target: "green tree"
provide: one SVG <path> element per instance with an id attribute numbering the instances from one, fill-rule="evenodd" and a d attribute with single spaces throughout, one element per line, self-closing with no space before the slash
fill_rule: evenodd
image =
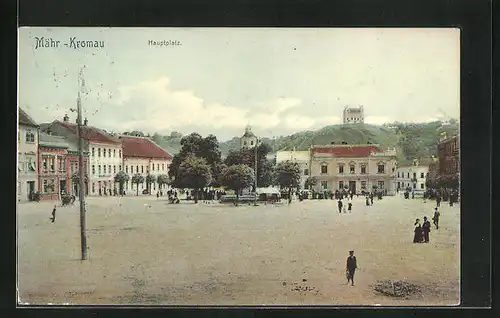
<path id="1" fill-rule="evenodd" d="M 125 182 L 129 181 L 130 178 L 128 174 L 123 171 L 119 171 L 114 177 L 114 181 L 118 183 L 119 183 L 119 191 L 121 195 L 123 192 Z"/>
<path id="2" fill-rule="evenodd" d="M 189 188 L 193 189 L 195 194 L 194 197 L 195 203 L 197 203 L 200 190 L 206 187 L 210 184 L 212 180 L 211 167 L 209 166 L 204 158 L 198 158 L 193 156 L 189 156 L 180 166 L 178 176 L 179 177 L 178 182 L 181 188 Z"/>
<path id="3" fill-rule="evenodd" d="M 276 167 L 274 177 L 275 175 L 275 183 L 279 185 L 283 190 L 283 188 L 288 190 L 288 197 L 291 198 L 292 189 L 298 189 L 300 183 L 301 171 L 300 167 L 298 163 L 288 160 L 279 163 Z"/>
<path id="4" fill-rule="evenodd" d="M 169 184 L 170 180 L 169 176 L 166 174 L 160 174 L 162 175 L 158 175 L 157 180 L 157 184 L 158 182 L 159 189 L 161 189 L 163 185 L 168 184 Z"/>
<path id="5" fill-rule="evenodd" d="M 144 177 L 139 173 L 137 173 L 132 176 L 132 184 L 136 184 L 136 187 L 137 195 L 139 195 L 138 186 L 144 182 Z"/>
<path id="6" fill-rule="evenodd" d="M 226 188 L 234 190 L 236 194 L 236 200 L 235 204 L 238 205 L 239 197 L 239 193 L 242 189 L 247 188 L 253 185 L 255 178 L 254 170 L 247 166 L 248 165 L 239 164 L 237 165 L 229 166 L 224 169 L 221 174 L 221 182 Z"/>
<path id="7" fill-rule="evenodd" d="M 145 180 L 146 182 L 146 186 L 148 194 L 151 194 L 151 184 L 155 182 L 156 182 L 157 177 L 148 173 L 146 176 Z"/>
<path id="8" fill-rule="evenodd" d="M 307 178 L 305 182 L 305 187 L 306 189 L 310 189 L 317 185 L 318 181 L 316 177 L 312 176 L 311 176 Z"/>

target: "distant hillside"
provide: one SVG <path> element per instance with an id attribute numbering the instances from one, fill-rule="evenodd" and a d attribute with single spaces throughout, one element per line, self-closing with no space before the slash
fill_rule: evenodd
<path id="1" fill-rule="evenodd" d="M 365 144 L 369 142 L 373 144 L 378 144 L 382 147 L 396 147 L 398 154 L 398 160 L 403 163 L 419 157 L 428 157 L 432 155 L 437 155 L 437 146 L 441 132 L 445 132 L 450 136 L 458 133 L 459 125 L 455 120 L 449 123 L 437 121 L 428 123 L 416 124 L 393 123 L 380 126 L 365 124 L 335 125 L 327 126 L 315 131 L 305 131 L 286 136 L 279 137 L 274 141 L 269 138 L 263 138 L 264 142 L 269 144 L 274 150 L 306 150 L 312 145 L 321 145 L 346 142 L 350 144 Z M 180 151 L 180 141 L 183 136 L 179 133 L 174 132 L 166 137 L 155 133 L 151 138 L 163 148 L 173 155 Z M 220 148 L 223 155 L 227 155 L 230 150 L 239 150 L 239 136 L 228 141 L 220 142 Z"/>

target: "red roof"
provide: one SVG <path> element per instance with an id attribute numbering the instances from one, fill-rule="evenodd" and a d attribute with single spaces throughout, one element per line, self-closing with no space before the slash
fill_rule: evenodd
<path id="1" fill-rule="evenodd" d="M 336 157 L 368 157 L 371 152 L 381 152 L 380 148 L 376 146 L 371 145 L 371 146 L 344 145 L 342 146 L 315 146 L 311 149 L 313 154 L 329 154 Z"/>
<path id="2" fill-rule="evenodd" d="M 137 137 L 121 136 L 120 138 L 122 142 L 123 148 L 123 155 L 130 157 L 155 158 L 160 158 L 168 160 L 172 160 L 172 156 L 167 152 L 156 144 L 147 138 Z"/>
<path id="3" fill-rule="evenodd" d="M 87 140 L 91 141 L 107 143 L 118 144 L 120 143 L 120 140 L 95 127 L 89 126 L 82 126 L 82 137 Z M 77 125 L 73 123 L 63 122 L 56 120 L 56 122 L 70 131 L 75 134 L 77 133 Z"/>

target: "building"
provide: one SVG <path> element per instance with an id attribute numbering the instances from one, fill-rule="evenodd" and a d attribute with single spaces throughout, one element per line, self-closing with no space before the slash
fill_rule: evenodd
<path id="1" fill-rule="evenodd" d="M 120 139 L 96 127 L 89 126 L 86 118 L 81 128 L 83 141 L 83 150 L 89 153 L 89 162 L 86 174 L 88 177 L 90 188 L 89 195 L 112 195 L 117 186 L 114 180 L 116 173 L 122 169 L 122 145 Z M 53 135 L 64 136 L 71 142 L 77 142 L 77 124 L 69 122 L 69 118 L 66 114 L 62 121 L 56 120 L 47 126 L 44 131 Z"/>
<path id="2" fill-rule="evenodd" d="M 252 148 L 256 146 L 258 141 L 258 139 L 253 133 L 251 130 L 251 126 L 247 125 L 245 129 L 245 133 L 244 134 L 240 139 L 240 147 L 241 149 L 246 148 Z"/>
<path id="3" fill-rule="evenodd" d="M 447 138 L 445 135 L 440 141 L 438 147 L 439 169 L 439 176 L 438 178 L 442 187 L 455 189 L 459 189 L 460 177 L 460 134 Z"/>
<path id="4" fill-rule="evenodd" d="M 364 111 L 363 106 L 360 106 L 356 108 L 355 107 L 351 107 L 345 106 L 344 110 L 343 111 L 343 124 L 364 123 Z"/>
<path id="5" fill-rule="evenodd" d="M 290 161 L 296 162 L 299 164 L 301 172 L 300 186 L 301 190 L 305 188 L 305 182 L 309 176 L 310 166 L 310 151 L 298 151 L 292 150 L 294 151 L 278 151 L 276 154 L 276 163 L 277 163 L 289 160 Z"/>
<path id="6" fill-rule="evenodd" d="M 394 180 L 396 165 L 396 149 L 382 150 L 378 145 L 349 145 L 344 144 L 340 145 L 311 146 L 311 176 L 317 177 L 318 183 L 314 189 L 318 191 L 332 191 L 341 190 L 347 188 L 352 191 L 358 193 L 371 191 L 374 186 L 390 195 L 395 195 Z"/>
<path id="7" fill-rule="evenodd" d="M 423 194 L 426 190 L 427 192 L 426 179 L 428 176 L 429 170 L 429 166 L 431 163 L 431 159 L 424 159 L 420 160 L 416 159 L 410 164 L 399 164 L 396 170 L 396 189 L 403 191 L 409 187 L 417 194 Z"/>
<path id="8" fill-rule="evenodd" d="M 69 145 L 66 138 L 61 136 L 54 136 L 41 132 L 40 131 L 39 138 L 38 161 L 39 172 L 38 175 L 38 190 L 40 193 L 40 200 L 58 200 L 62 194 L 69 192 L 71 183 L 68 177 L 67 152 Z"/>
<path id="9" fill-rule="evenodd" d="M 18 201 L 21 202 L 27 201 L 31 199 L 31 195 L 37 191 L 38 187 L 38 167 L 37 163 L 38 151 L 39 127 L 37 123 L 23 110 L 19 107 L 18 118 L 18 166 L 17 191 Z"/>
<path id="10" fill-rule="evenodd" d="M 123 162 L 124 170 L 129 176 L 129 181 L 125 183 L 124 190 L 128 193 L 133 193 L 137 192 L 136 185 L 132 184 L 132 176 L 138 173 L 144 176 L 145 182 L 147 174 L 154 176 L 156 180 L 159 175 L 168 175 L 168 169 L 173 157 L 167 152 L 151 140 L 144 137 L 120 136 L 123 148 Z M 151 185 L 150 193 L 156 193 L 160 188 L 157 181 L 154 181 Z M 139 193 L 141 193 L 147 186 L 146 182 L 139 185 Z M 167 189 L 168 185 L 162 185 L 161 189 Z"/>

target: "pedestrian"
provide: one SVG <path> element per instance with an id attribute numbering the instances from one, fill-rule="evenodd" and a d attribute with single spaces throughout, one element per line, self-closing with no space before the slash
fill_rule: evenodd
<path id="1" fill-rule="evenodd" d="M 339 213 L 343 213 L 342 212 L 343 203 L 341 199 L 339 199 L 338 202 L 338 207 Z"/>
<path id="2" fill-rule="evenodd" d="M 350 200 L 348 203 L 348 210 L 350 214 L 352 210 L 352 203 Z"/>
<path id="3" fill-rule="evenodd" d="M 369 198 L 370 197 L 366 196 L 366 200 L 365 203 L 366 201 L 366 206 L 370 206 Z"/>
<path id="4" fill-rule="evenodd" d="M 156 193 L 157 199 L 159 199 L 159 195 L 160 195 L 159 191 Z"/>
<path id="5" fill-rule="evenodd" d="M 429 221 L 428 222 L 427 217 L 424 216 L 424 221 L 422 227 L 423 238 L 425 243 L 429 243 L 429 233 L 431 230 L 431 225 Z"/>
<path id="6" fill-rule="evenodd" d="M 353 192 L 351 192 L 350 197 L 351 200 L 353 200 L 353 196 L 354 196 Z"/>
<path id="7" fill-rule="evenodd" d="M 437 207 L 440 207 L 440 204 L 442 199 L 440 195 L 438 195 L 438 197 L 436 199 Z"/>
<path id="8" fill-rule="evenodd" d="M 412 199 L 416 198 L 415 197 L 415 193 L 416 192 L 412 191 Z"/>
<path id="9" fill-rule="evenodd" d="M 354 286 L 354 277 L 355 271 L 357 268 L 357 261 L 355 256 L 354 255 L 354 251 L 352 250 L 349 251 L 349 256 L 347 259 L 346 266 L 346 270 L 347 278 L 348 282 L 347 283 L 351 282 L 351 286 Z"/>
<path id="10" fill-rule="evenodd" d="M 55 222 L 56 216 L 56 205 L 54 205 L 54 207 L 52 211 L 52 217 L 51 219 L 53 224 Z"/>
<path id="11" fill-rule="evenodd" d="M 373 202 L 374 196 L 372 192 L 370 195 L 370 202 L 372 206 L 373 204 Z"/>
<path id="12" fill-rule="evenodd" d="M 433 218 L 433 222 L 437 230 L 439 227 L 439 220 L 440 214 L 437 208 L 436 206 Z"/>
<path id="13" fill-rule="evenodd" d="M 417 218 L 414 224 L 415 228 L 414 229 L 414 236 L 413 243 L 421 243 L 422 241 L 422 228 L 420 224 L 420 220 Z"/>

